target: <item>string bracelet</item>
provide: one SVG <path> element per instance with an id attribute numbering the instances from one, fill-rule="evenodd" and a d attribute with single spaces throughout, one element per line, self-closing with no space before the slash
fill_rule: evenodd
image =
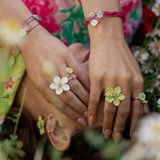
<path id="1" fill-rule="evenodd" d="M 104 16 L 119 17 L 120 17 L 122 20 L 123 16 L 122 12 L 118 12 L 114 11 L 115 12 L 101 11 L 103 12 L 96 10 L 92 11 L 94 12 L 90 12 L 90 17 L 85 19 L 85 23 L 87 27 L 88 26 L 90 22 L 92 26 L 96 26 L 100 23 L 102 22 L 103 15 Z"/>
<path id="2" fill-rule="evenodd" d="M 38 23 L 32 27 L 30 26 L 31 22 L 33 22 L 35 19 L 37 22 L 42 20 L 41 19 L 40 17 L 36 15 L 33 15 L 31 16 L 25 20 L 22 24 L 22 29 L 20 31 L 20 35 L 21 37 L 25 37 L 25 36 L 39 25 L 39 23 Z"/>

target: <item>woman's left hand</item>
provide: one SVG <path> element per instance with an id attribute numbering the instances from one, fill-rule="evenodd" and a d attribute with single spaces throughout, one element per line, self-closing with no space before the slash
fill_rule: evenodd
<path id="1" fill-rule="evenodd" d="M 89 107 L 88 111 L 89 125 L 93 125 L 96 119 L 97 109 L 102 93 L 104 97 L 104 92 L 107 92 L 107 88 L 114 88 L 120 86 L 122 91 L 121 93 L 125 95 L 125 99 L 121 101 L 117 108 L 113 103 L 109 103 L 105 101 L 104 111 L 103 132 L 106 138 L 109 138 L 113 127 L 113 137 L 117 142 L 122 135 L 126 124 L 127 119 L 131 113 L 130 135 L 132 139 L 135 135 L 135 131 L 139 120 L 143 115 L 144 111 L 143 112 L 144 108 L 141 104 L 139 107 L 135 107 L 133 102 L 133 98 L 138 97 L 139 93 L 143 92 L 143 79 L 141 75 L 138 63 L 137 63 L 123 37 L 114 37 L 100 36 L 102 37 L 97 36 L 95 41 L 92 38 L 91 45 L 91 52 L 89 60 L 89 69 L 91 88 L 90 87 Z"/>

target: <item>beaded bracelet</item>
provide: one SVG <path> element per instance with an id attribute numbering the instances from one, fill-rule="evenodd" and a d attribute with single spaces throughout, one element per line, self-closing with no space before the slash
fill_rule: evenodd
<path id="1" fill-rule="evenodd" d="M 104 15 L 107 16 L 118 17 L 123 18 L 123 16 L 122 12 L 111 12 L 103 11 L 103 12 L 96 10 L 92 11 L 94 12 L 90 12 L 90 17 L 85 19 L 85 23 L 87 27 L 90 22 L 92 26 L 96 26 L 97 24 L 101 23 L 102 19 Z"/>
<path id="2" fill-rule="evenodd" d="M 32 31 L 34 29 L 39 25 L 39 23 L 32 27 L 31 28 L 29 24 L 33 21 L 36 20 L 36 21 L 40 21 L 42 19 L 36 15 L 33 15 L 31 16 L 22 23 L 23 28 L 20 30 L 20 35 L 21 37 L 25 37 L 27 34 L 28 33 Z"/>

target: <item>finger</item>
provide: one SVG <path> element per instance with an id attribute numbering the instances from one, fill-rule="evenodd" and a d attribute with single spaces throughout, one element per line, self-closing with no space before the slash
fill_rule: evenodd
<path id="1" fill-rule="evenodd" d="M 124 92 L 127 90 L 122 90 L 123 93 L 121 93 L 125 95 L 125 98 L 122 102 L 121 100 L 119 107 L 118 105 L 115 121 L 113 131 L 113 137 L 116 143 L 117 142 L 120 140 L 120 139 L 122 135 L 125 128 L 128 117 L 130 112 L 131 104 L 130 100 L 131 94 L 128 90 L 128 92 Z"/>
<path id="2" fill-rule="evenodd" d="M 134 82 L 135 86 L 133 86 L 132 99 L 132 106 L 131 117 L 130 132 L 130 136 L 132 139 L 133 140 L 135 139 L 136 133 L 136 129 L 140 119 L 141 119 L 144 113 L 144 106 L 142 104 L 136 105 L 138 104 L 134 102 L 136 102 L 135 100 L 136 96 L 137 98 L 139 94 L 143 92 L 143 81 L 142 77 L 138 78 L 139 77 L 135 78 Z"/>
<path id="3" fill-rule="evenodd" d="M 100 83 L 98 83 L 98 82 L 94 80 L 91 85 L 90 93 L 89 98 L 88 114 L 88 121 L 90 126 L 92 126 L 96 119 L 96 117 L 98 106 L 100 102 L 100 100 L 102 89 Z"/>
<path id="4" fill-rule="evenodd" d="M 61 105 L 60 111 L 61 109 L 61 112 L 65 113 L 65 115 L 66 115 L 72 119 L 73 119 L 79 123 L 80 124 L 84 126 L 87 126 L 87 123 L 85 119 L 79 114 L 75 111 L 69 106 L 65 104 L 64 103 L 62 107 Z"/>
<path id="5" fill-rule="evenodd" d="M 73 56 L 72 55 L 69 59 L 68 57 L 67 66 L 68 66 L 74 69 L 74 72 L 77 76 L 77 78 L 82 85 L 83 86 L 87 89 L 88 92 L 90 88 L 89 81 L 89 75 L 87 74 L 87 70 L 83 69 L 80 63 L 77 62 Z"/>
<path id="6" fill-rule="evenodd" d="M 43 96 L 45 97 L 49 104 L 51 104 L 56 107 L 59 111 L 64 113 L 66 115 L 72 119 L 73 119 L 82 125 L 85 125 L 86 127 L 87 123 L 86 120 L 84 118 L 68 105 L 63 102 L 62 101 L 59 96 L 56 95 L 53 90 L 49 89 L 48 90 L 48 85 L 44 85 L 46 84 L 44 82 L 43 89 L 45 90 L 41 91 L 40 95 L 42 93 Z M 41 85 L 42 87 L 42 82 Z"/>
<path id="7" fill-rule="evenodd" d="M 112 130 L 114 119 L 116 112 L 116 106 L 115 106 L 111 103 L 109 103 L 105 101 L 104 115 L 103 126 L 103 133 L 106 139 L 108 139 L 110 137 Z"/>
<path id="8" fill-rule="evenodd" d="M 78 62 L 83 63 L 89 52 L 89 48 L 88 50 L 83 44 L 79 43 L 75 43 L 73 44 L 68 47 L 69 49 L 73 54 L 75 58 Z"/>
<path id="9" fill-rule="evenodd" d="M 148 104 L 145 104 L 144 107 L 144 115 L 148 115 L 150 112 L 150 110 Z"/>
<path id="10" fill-rule="evenodd" d="M 60 96 L 63 101 L 64 102 L 68 105 L 74 110 L 81 115 L 86 117 L 86 113 L 85 112 L 87 111 L 87 107 L 75 96 L 76 95 L 72 93 L 74 92 L 68 91 L 67 92 L 63 92 Z"/>
<path id="11" fill-rule="evenodd" d="M 115 116 L 117 108 L 114 104 L 113 106 L 113 103 L 110 103 L 106 101 L 107 96 L 106 98 L 105 96 L 104 112 L 103 128 L 103 133 L 106 139 L 108 139 L 110 137 L 112 130 Z M 107 90 L 107 89 L 111 87 L 112 88 L 114 88 L 115 84 L 114 86 L 115 82 L 113 80 L 112 83 L 108 84 L 108 83 L 104 86 L 106 86 L 106 92 Z"/>
<path id="12" fill-rule="evenodd" d="M 77 79 L 73 79 L 69 81 L 69 83 L 71 90 L 86 106 L 88 106 L 89 93 L 87 91 L 81 84 Z"/>
<path id="13" fill-rule="evenodd" d="M 136 106 L 134 102 L 136 101 L 132 101 L 132 106 L 131 117 L 130 132 L 130 136 L 132 140 L 134 140 L 136 135 L 136 129 L 140 120 L 142 117 L 144 113 L 144 108 L 142 104 L 141 104 L 138 106 Z"/>

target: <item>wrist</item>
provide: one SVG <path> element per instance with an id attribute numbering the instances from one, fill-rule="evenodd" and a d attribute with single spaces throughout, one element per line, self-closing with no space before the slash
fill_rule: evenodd
<path id="1" fill-rule="evenodd" d="M 123 40 L 124 39 L 124 35 L 122 22 L 121 18 L 117 17 L 103 17 L 103 19 L 101 23 L 96 26 L 95 27 L 89 24 L 88 27 L 89 34 L 91 42 L 92 43 L 99 41 L 101 41 L 107 39 L 113 39 L 117 41 L 117 39 Z"/>
<path id="2" fill-rule="evenodd" d="M 26 53 L 22 51 L 25 51 L 27 47 L 28 50 L 29 48 L 29 47 L 34 45 L 35 44 L 35 40 L 36 42 L 42 35 L 43 37 L 44 32 L 48 32 L 40 25 L 39 25 L 35 28 L 24 37 L 23 36 L 21 40 L 17 45 L 18 47 L 21 52 L 22 56 L 23 55 Z M 32 23 L 33 26 L 37 24 L 36 20 L 35 22 Z"/>

